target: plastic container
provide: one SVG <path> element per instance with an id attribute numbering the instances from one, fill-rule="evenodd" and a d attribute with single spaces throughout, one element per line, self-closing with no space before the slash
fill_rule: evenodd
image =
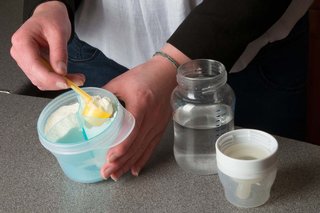
<path id="1" fill-rule="evenodd" d="M 112 118 L 99 127 L 86 127 L 83 123 L 84 121 L 79 114 L 71 115 L 60 120 L 56 125 L 52 126 L 49 130 L 45 129 L 47 121 L 51 114 L 57 110 L 58 108 L 78 102 L 78 95 L 72 91 L 67 92 L 55 98 L 44 108 L 39 117 L 37 125 L 37 130 L 41 144 L 55 156 L 61 168 L 67 177 L 74 181 L 84 183 L 92 183 L 104 180 L 103 179 L 100 174 L 100 169 L 106 160 L 106 154 L 109 149 L 125 140 L 132 130 L 135 123 L 134 117 L 124 108 L 113 94 L 104 89 L 86 87 L 88 88 L 82 88 L 91 95 L 94 96 L 98 95 L 102 97 L 107 97 L 112 101 L 115 112 Z M 76 127 L 71 131 L 69 131 L 68 136 L 58 140 L 60 135 L 55 133 L 57 132 L 61 132 L 61 128 L 69 125 L 71 121 Z M 60 127 L 59 131 L 54 130 Z"/>
<path id="2" fill-rule="evenodd" d="M 216 143 L 217 156 L 217 162 L 219 178 L 223 186 L 226 199 L 235 206 L 247 208 L 256 207 L 262 205 L 267 202 L 270 196 L 270 191 L 276 177 L 277 169 L 277 156 L 278 144 L 275 138 L 269 134 L 262 131 L 250 129 L 240 129 L 223 134 L 225 135 L 220 136 Z"/>
<path id="3" fill-rule="evenodd" d="M 178 85 L 172 93 L 171 102 L 173 110 L 174 132 L 174 154 L 176 161 L 180 167 L 189 172 L 201 175 L 217 174 L 215 145 L 216 139 L 221 135 L 226 132 L 234 129 L 234 114 L 235 98 L 233 90 L 227 83 L 227 74 L 224 65 L 217 61 L 206 59 L 198 59 L 186 63 L 180 66 L 177 71 L 177 79 Z"/>

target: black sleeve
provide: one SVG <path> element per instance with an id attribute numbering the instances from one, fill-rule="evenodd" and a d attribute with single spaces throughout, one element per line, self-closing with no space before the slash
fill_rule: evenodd
<path id="1" fill-rule="evenodd" d="M 81 2 L 81 0 L 57 0 L 61 2 L 62 2 L 66 5 L 68 12 L 68 13 L 72 28 L 72 33 L 71 38 L 73 37 L 74 31 L 74 15 L 76 10 L 80 4 Z M 51 0 L 24 0 L 23 11 L 23 20 L 26 21 L 33 13 L 35 8 L 40 4 Z"/>
<path id="2" fill-rule="evenodd" d="M 268 30 L 281 16 L 290 4 L 291 0 L 204 0 L 199 6 L 194 9 L 167 41 L 192 59 L 201 58 L 209 58 L 217 60 L 223 63 L 226 67 L 228 71 L 244 50 L 248 44 Z"/>

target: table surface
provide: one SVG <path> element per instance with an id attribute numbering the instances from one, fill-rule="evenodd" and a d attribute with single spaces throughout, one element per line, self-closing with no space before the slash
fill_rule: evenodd
<path id="1" fill-rule="evenodd" d="M 0 94 L 0 141 L 0 212 L 260 212 L 320 212 L 320 147 L 315 145 L 280 137 L 276 137 L 279 143 L 279 153 L 278 174 L 272 189 L 270 200 L 262 206 L 256 208 L 246 209 L 237 208 L 228 203 L 224 196 L 223 190 L 217 175 L 200 176 L 186 172 L 179 168 L 174 159 L 172 150 L 173 144 L 172 125 L 169 125 L 161 143 L 146 167 L 141 172 L 138 178 L 127 174 L 116 182 L 109 180 L 93 184 L 84 184 L 71 181 L 63 174 L 55 158 L 39 142 L 36 130 L 36 122 L 41 111 L 51 99 L 14 95 Z"/>

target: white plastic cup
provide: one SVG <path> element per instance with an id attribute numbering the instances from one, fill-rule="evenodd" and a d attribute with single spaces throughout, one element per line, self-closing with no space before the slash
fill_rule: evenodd
<path id="1" fill-rule="evenodd" d="M 106 154 L 110 148 L 119 144 L 125 140 L 131 132 L 135 124 L 135 119 L 120 103 L 116 97 L 108 91 L 100 88 L 86 87 L 84 90 L 91 95 L 94 96 L 98 95 L 102 97 L 108 97 L 111 101 L 115 110 L 115 113 L 108 123 L 104 124 L 96 130 L 93 128 L 86 129 L 88 138 L 79 136 L 74 138 L 69 141 L 57 142 L 51 139 L 55 137 L 49 137 L 47 132 L 44 130 L 48 119 L 52 113 L 62 106 L 69 105 L 78 102 L 78 95 L 73 91 L 67 92 L 57 97 L 47 104 L 47 105 L 42 111 L 38 119 L 37 128 L 38 133 L 41 144 L 55 156 L 61 168 L 67 177 L 74 181 L 84 183 L 92 183 L 102 181 L 103 179 L 100 174 L 100 169 L 106 161 Z M 75 120 L 78 118 L 67 118 L 70 119 L 66 121 L 62 119 L 57 125 L 66 123 L 72 119 Z M 83 128 L 81 122 L 79 122 L 79 128 Z"/>
<path id="2" fill-rule="evenodd" d="M 269 134 L 260 130 L 248 129 L 240 129 L 236 130 L 233 130 L 222 135 L 217 139 L 216 146 L 216 155 L 219 179 L 223 186 L 226 199 L 232 204 L 238 207 L 249 208 L 260 206 L 267 202 L 270 196 L 270 191 L 276 176 L 277 168 L 277 156 L 278 144 L 275 138 Z"/>

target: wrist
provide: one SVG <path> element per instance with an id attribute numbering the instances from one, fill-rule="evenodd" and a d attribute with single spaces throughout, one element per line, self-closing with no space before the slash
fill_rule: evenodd
<path id="1" fill-rule="evenodd" d="M 159 75 L 158 77 L 159 79 L 163 78 L 167 79 L 165 81 L 168 85 L 172 85 L 172 89 L 176 86 L 176 82 L 177 66 L 181 65 L 191 60 L 191 59 L 184 54 L 180 51 L 170 44 L 167 44 L 163 46 L 160 51 L 155 53 L 151 59 L 150 61 L 153 65 L 154 69 L 154 73 L 155 75 Z"/>
<path id="2" fill-rule="evenodd" d="M 176 71 L 179 66 L 191 60 L 189 57 L 184 54 L 179 50 L 170 44 L 168 43 L 163 46 L 160 51 L 158 51 L 153 55 L 152 60 L 155 60 L 161 62 L 165 67 L 166 65 L 167 69 Z"/>
<path id="3" fill-rule="evenodd" d="M 158 55 L 164 58 L 169 62 L 177 69 L 180 65 L 177 61 L 167 54 L 165 52 L 161 51 L 157 51 L 153 56 L 154 57 Z"/>
<path id="4" fill-rule="evenodd" d="M 166 43 L 161 49 L 160 51 L 164 53 L 170 57 L 168 58 L 170 58 L 175 61 L 176 64 L 181 65 L 191 60 L 190 58 L 183 53 L 178 49 L 172 45 L 168 43 Z M 169 61 L 171 60 L 169 59 L 168 59 Z"/>

